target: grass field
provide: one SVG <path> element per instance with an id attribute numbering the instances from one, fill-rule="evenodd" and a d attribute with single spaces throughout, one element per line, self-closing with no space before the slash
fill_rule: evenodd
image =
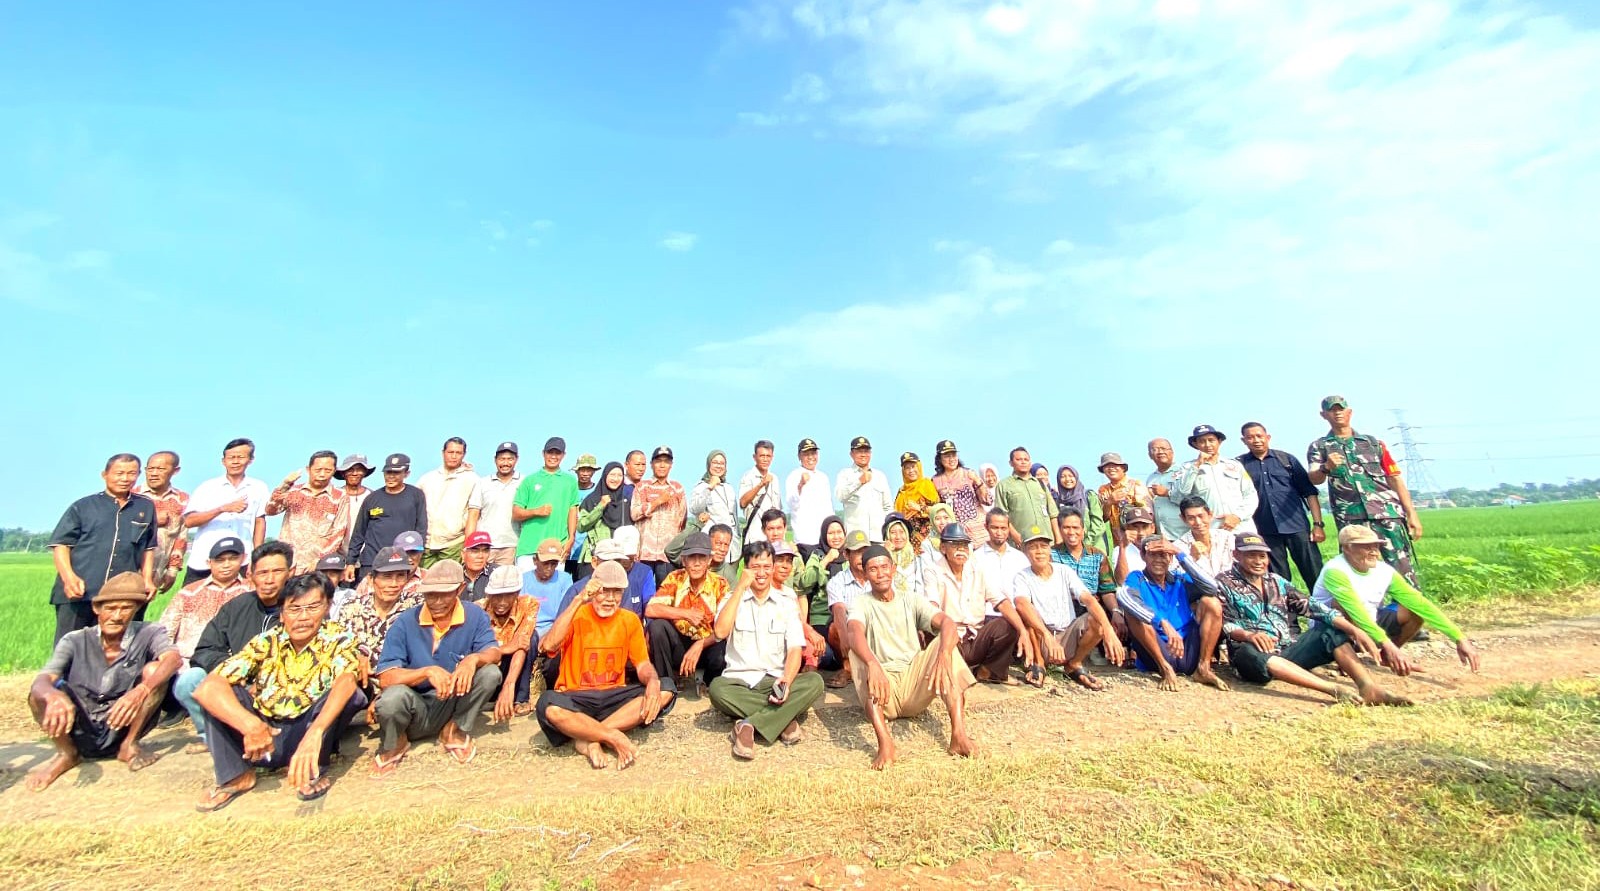
<path id="1" fill-rule="evenodd" d="M 1600 501 L 1525 506 L 1434 510 L 1423 513 L 1424 537 L 1418 548 L 1422 581 L 1429 594 L 1446 603 L 1478 602 L 1502 597 L 1543 598 L 1600 582 Z M 0 554 L 0 654 L 0 672 L 32 670 L 47 658 L 55 621 L 47 597 L 55 574 L 49 557 L 42 554 Z M 169 596 L 163 596 L 151 607 L 150 616 L 158 616 Z M 1330 557 L 1335 548 L 1330 541 L 1323 548 Z"/>

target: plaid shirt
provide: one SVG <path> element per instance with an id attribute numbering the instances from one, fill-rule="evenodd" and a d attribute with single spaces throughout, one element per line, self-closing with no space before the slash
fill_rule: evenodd
<path id="1" fill-rule="evenodd" d="M 171 486 L 164 495 L 158 496 L 141 486 L 134 490 L 152 500 L 156 506 L 157 534 L 157 552 L 154 565 L 159 573 L 162 569 L 177 571 L 182 569 L 188 543 L 187 534 L 181 521 L 189 500 L 188 493 Z"/>
<path id="2" fill-rule="evenodd" d="M 1238 629 L 1250 633 L 1263 632 L 1275 637 L 1280 650 L 1301 634 L 1294 616 L 1331 624 L 1335 614 L 1327 607 L 1314 602 L 1284 579 L 1270 572 L 1266 574 L 1260 591 L 1248 581 L 1237 566 L 1216 576 L 1224 613 L 1224 636 Z"/>

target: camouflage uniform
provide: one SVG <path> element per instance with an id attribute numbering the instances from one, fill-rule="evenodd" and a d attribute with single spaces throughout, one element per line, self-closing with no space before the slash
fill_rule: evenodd
<path id="1" fill-rule="evenodd" d="M 1404 510 L 1398 494 L 1388 481 L 1389 475 L 1400 473 L 1382 440 L 1372 436 L 1356 433 L 1347 438 L 1338 438 L 1330 434 L 1310 443 L 1307 454 L 1307 468 L 1320 468 L 1327 474 L 1328 504 L 1338 529 L 1352 524 L 1368 526 L 1382 538 L 1382 557 L 1414 586 L 1420 588 L 1414 568 L 1413 549 Z M 1339 452 L 1345 460 L 1336 470 L 1328 468 L 1325 459 L 1330 452 Z"/>

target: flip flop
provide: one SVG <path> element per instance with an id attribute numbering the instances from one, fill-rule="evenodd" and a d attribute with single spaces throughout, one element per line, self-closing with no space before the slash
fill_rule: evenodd
<path id="1" fill-rule="evenodd" d="M 303 802 L 309 802 L 323 797 L 331 788 L 333 781 L 331 777 L 325 774 L 313 780 L 309 786 L 295 791 L 298 799 Z"/>
<path id="2" fill-rule="evenodd" d="M 464 743 L 450 744 L 444 744 L 444 749 L 458 764 L 463 765 L 469 764 L 475 757 L 476 751 L 475 741 L 469 735 Z M 466 752 L 463 757 L 462 752 Z"/>
<path id="3" fill-rule="evenodd" d="M 851 685 L 852 679 L 850 673 L 843 671 L 839 671 L 825 681 L 825 687 L 832 689 L 840 689 Z"/>
<path id="4" fill-rule="evenodd" d="M 1096 692 L 1104 691 L 1104 684 L 1080 666 L 1067 673 L 1067 677 L 1086 689 Z"/>
<path id="5" fill-rule="evenodd" d="M 410 747 L 408 747 L 386 758 L 382 753 L 375 753 L 371 776 L 375 779 L 385 778 L 393 774 L 405 759 Z"/>
<path id="6" fill-rule="evenodd" d="M 205 801 L 196 803 L 195 810 L 202 813 L 209 813 L 221 810 L 247 790 L 235 789 L 218 785 L 213 787 L 207 792 Z"/>
<path id="7" fill-rule="evenodd" d="M 1025 676 L 1026 683 L 1037 688 L 1043 688 L 1046 675 L 1045 667 L 1041 665 L 1032 665 L 1027 668 Z"/>

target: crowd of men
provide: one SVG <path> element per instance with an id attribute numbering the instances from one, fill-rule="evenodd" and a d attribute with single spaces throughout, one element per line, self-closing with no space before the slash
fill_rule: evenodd
<path id="1" fill-rule="evenodd" d="M 180 456 L 116 454 L 105 463 L 103 490 L 73 502 L 54 531 L 56 649 L 28 692 L 33 716 L 57 749 L 27 780 L 38 791 L 86 758 L 116 757 L 136 772 L 156 759 L 139 741 L 158 722 L 191 720 L 216 778 L 196 806 L 212 812 L 253 788 L 260 769 L 283 769 L 302 800 L 326 795 L 340 738 L 357 722 L 376 728 L 373 776 L 394 774 L 415 742 L 433 738 L 458 763 L 473 761 L 480 726 L 532 716 L 553 747 L 571 743 L 595 768 L 632 765 L 640 752 L 629 732 L 669 715 L 681 692 L 700 691 L 733 720 L 731 756 L 755 758 L 758 744 L 799 744 L 806 714 L 827 688 L 852 688 L 878 741 L 873 767 L 887 768 L 897 755 L 887 722 L 917 716 L 941 699 L 950 718 L 949 752 L 970 755 L 965 692 L 977 682 L 1044 687 L 1049 669 L 1091 692 L 1105 689 L 1090 667 L 1139 668 L 1173 691 L 1181 674 L 1225 691 L 1220 664 L 1248 683 L 1278 681 L 1361 704 L 1409 704 L 1377 683 L 1378 667 L 1405 676 L 1417 667 L 1402 649 L 1428 626 L 1454 641 L 1463 664 L 1478 669 L 1474 647 L 1419 589 L 1411 547 L 1423 531 L 1398 467 L 1380 439 L 1353 431 L 1348 400 L 1330 395 L 1320 405 L 1329 432 L 1309 445 L 1305 461 L 1275 448 L 1261 422 L 1243 424 L 1244 455 L 1223 457 L 1224 432 L 1202 424 L 1186 439 L 1195 456 L 1180 463 L 1168 439 L 1148 443 L 1153 470 L 1141 482 L 1118 453 L 1101 455 L 1097 489 L 1067 465 L 1052 474 L 1023 448 L 1011 450 L 1007 476 L 990 464 L 971 471 L 949 439 L 935 445 L 931 478 L 914 452 L 900 454 L 897 489 L 863 436 L 849 442 L 850 464 L 832 477 L 819 469 L 819 443 L 801 439 L 795 469 L 779 479 L 771 441 L 756 442 L 750 469 L 731 482 L 728 455 L 714 450 L 691 488 L 671 478 L 676 456 L 666 445 L 605 464 L 581 454 L 568 473 L 563 438 L 545 441 L 537 471 L 521 474 L 517 442 L 498 444 L 491 476 L 476 473 L 460 437 L 444 442 L 440 465 L 412 483 L 406 454 L 371 465 L 364 455 L 319 451 L 274 487 L 248 475 L 256 446 L 237 438 L 222 449 L 223 473 L 186 493 L 174 486 Z M 1324 562 L 1323 483 L 1337 530 L 1338 556 Z M 151 600 L 177 588 L 156 621 L 144 620 Z M 268 516 L 282 516 L 278 538 L 267 540 Z M 1318 669 L 1333 663 L 1355 689 Z"/>

